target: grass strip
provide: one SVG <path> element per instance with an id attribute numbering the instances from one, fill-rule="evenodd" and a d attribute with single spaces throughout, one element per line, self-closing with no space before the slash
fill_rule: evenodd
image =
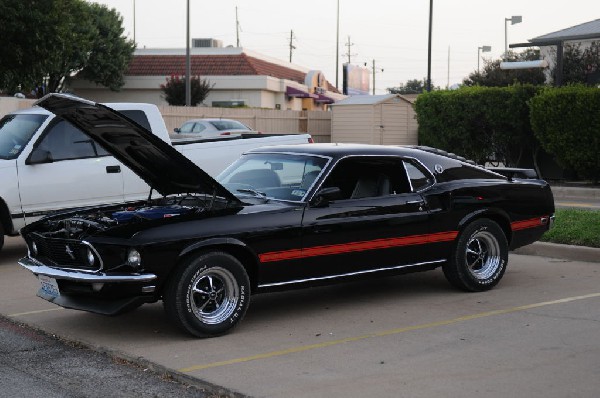
<path id="1" fill-rule="evenodd" d="M 543 235 L 541 241 L 564 244 L 593 247 L 600 248 L 600 211 L 564 208 L 558 208 L 555 214 L 556 217 L 554 227 Z"/>

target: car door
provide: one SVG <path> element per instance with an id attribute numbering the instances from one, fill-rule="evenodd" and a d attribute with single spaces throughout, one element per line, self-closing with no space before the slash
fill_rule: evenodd
<path id="1" fill-rule="evenodd" d="M 123 195 L 122 165 L 74 126 L 63 120 L 58 120 L 51 124 L 33 148 L 32 154 L 24 160 L 20 160 L 18 166 L 20 191 L 23 211 L 29 223 L 43 215 L 59 210 L 101 204 L 122 202 Z M 46 159 L 39 158 L 32 164 L 33 155 L 39 156 L 45 153 Z"/>
<path id="2" fill-rule="evenodd" d="M 435 254 L 427 252 L 427 248 L 430 238 L 429 213 L 422 196 L 411 187 L 403 160 L 397 157 L 362 157 L 356 156 L 340 160 L 320 188 L 340 188 L 339 197 L 321 206 L 308 206 L 305 211 L 302 225 L 304 262 L 302 269 L 304 278 L 328 278 L 333 276 L 372 272 L 377 270 L 406 267 L 435 260 Z"/>

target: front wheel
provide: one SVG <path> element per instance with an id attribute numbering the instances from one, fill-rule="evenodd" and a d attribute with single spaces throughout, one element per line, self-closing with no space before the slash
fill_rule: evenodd
<path id="1" fill-rule="evenodd" d="M 168 282 L 164 296 L 163 302 L 167 315 L 184 330 L 197 337 L 214 336 L 223 334 L 235 326 L 243 317 L 249 305 L 250 285 L 248 276 L 242 264 L 235 258 L 228 254 L 220 252 L 209 252 L 190 259 L 180 265 Z"/>
<path id="2" fill-rule="evenodd" d="M 468 225 L 460 234 L 453 253 L 448 261 L 443 267 L 444 275 L 451 284 L 460 289 L 473 292 L 489 290 L 499 282 L 505 272 L 508 259 L 508 244 L 504 232 L 496 222 L 488 219 L 483 219 L 475 221 Z"/>

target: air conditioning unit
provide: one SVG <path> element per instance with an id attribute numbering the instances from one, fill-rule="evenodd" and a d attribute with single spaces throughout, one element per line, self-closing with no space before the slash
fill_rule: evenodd
<path id="1" fill-rule="evenodd" d="M 221 40 L 214 39 L 210 38 L 193 38 L 192 41 L 192 47 L 195 48 L 219 48 L 223 47 L 223 44 Z"/>

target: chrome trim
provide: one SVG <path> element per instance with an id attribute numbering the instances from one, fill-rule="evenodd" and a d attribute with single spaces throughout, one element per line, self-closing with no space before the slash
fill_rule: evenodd
<path id="1" fill-rule="evenodd" d="M 36 275 L 42 275 L 61 280 L 68 280 L 80 282 L 99 283 L 112 283 L 135 282 L 147 282 L 155 280 L 158 277 L 154 274 L 109 274 L 97 272 L 93 273 L 79 271 L 73 271 L 55 268 L 47 266 L 31 258 L 26 257 L 18 260 L 18 264 Z"/>
<path id="2" fill-rule="evenodd" d="M 405 265 L 368 270 L 353 272 L 344 274 L 332 275 L 328 276 L 311 278 L 282 282 L 278 282 L 259 285 L 258 288 L 281 286 L 292 284 L 315 281 L 327 280 L 332 279 L 367 274 L 382 271 L 395 270 L 417 266 L 431 264 L 436 264 L 446 262 L 446 259 L 424 262 Z"/>

